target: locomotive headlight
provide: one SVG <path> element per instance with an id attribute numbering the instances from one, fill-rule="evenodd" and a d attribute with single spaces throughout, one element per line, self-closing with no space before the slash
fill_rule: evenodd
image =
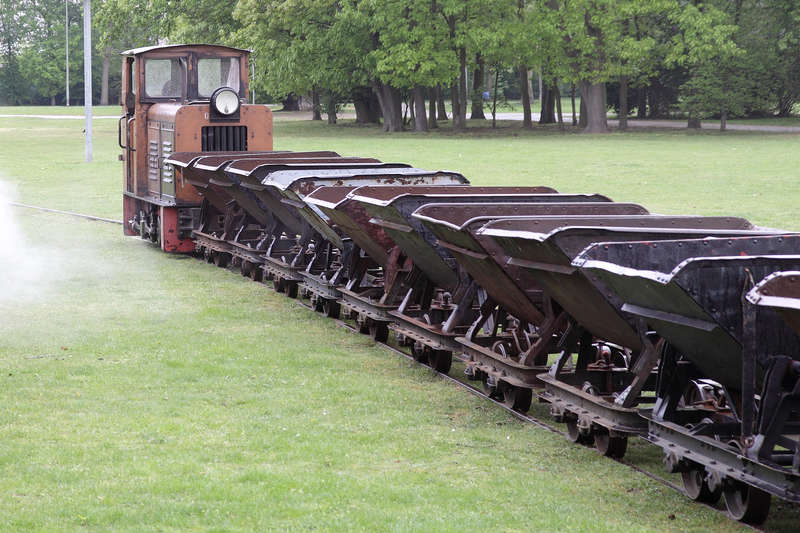
<path id="1" fill-rule="evenodd" d="M 238 94 L 232 89 L 228 87 L 223 87 L 216 90 L 211 97 L 211 106 L 221 115 L 229 116 L 237 112 L 240 105 Z"/>

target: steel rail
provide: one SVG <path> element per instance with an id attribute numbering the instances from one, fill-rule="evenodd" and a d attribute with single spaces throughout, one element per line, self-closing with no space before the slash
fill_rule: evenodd
<path id="1" fill-rule="evenodd" d="M 122 225 L 124 223 L 120 220 L 118 220 L 68 211 L 60 210 L 49 208 L 25 204 L 11 201 L 6 203 L 9 205 L 46 212 L 71 216 L 102 222 Z"/>
<path id="2" fill-rule="evenodd" d="M 504 410 L 517 419 L 566 438 L 566 433 L 548 423 L 537 418 L 515 410 L 491 397 L 481 390 L 471 385 L 446 374 L 439 372 L 416 360 L 409 354 L 395 347 L 383 342 L 376 342 L 376 344 L 392 352 L 405 358 L 414 363 L 427 369 L 441 379 L 456 385 Z M 644 475 L 662 485 L 676 491 L 685 496 L 686 494 L 682 487 L 654 473 L 640 467 L 624 458 L 607 458 L 625 466 L 636 472 Z M 710 504 L 696 501 L 689 499 L 689 501 L 705 507 L 722 515 L 727 519 L 732 520 L 725 510 Z M 353 333 L 360 335 L 356 328 L 340 319 L 332 319 L 336 325 Z M 762 528 L 734 520 L 737 524 L 755 531 L 766 531 Z M 311 305 L 306 304 L 298 299 L 295 303 L 316 313 Z M 597 453 L 601 453 L 596 448 L 585 446 Z"/>

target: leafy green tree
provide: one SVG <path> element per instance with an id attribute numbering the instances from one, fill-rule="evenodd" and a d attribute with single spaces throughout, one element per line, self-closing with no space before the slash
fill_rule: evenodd
<path id="1" fill-rule="evenodd" d="M 742 51 L 733 40 L 737 27 L 726 13 L 708 4 L 696 4 L 689 3 L 677 12 L 674 19 L 680 29 L 673 39 L 673 47 L 667 58 L 668 62 L 689 69 L 690 79 L 681 88 L 682 104 L 689 117 L 689 127 L 699 127 L 699 120 L 715 113 L 721 113 L 721 128 L 725 129 L 725 122 L 728 112 L 741 113 L 745 96 L 744 82 L 737 67 L 737 61 L 742 55 Z"/>

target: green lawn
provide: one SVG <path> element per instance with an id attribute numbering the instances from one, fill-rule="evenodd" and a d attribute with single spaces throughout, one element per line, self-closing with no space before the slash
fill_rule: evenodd
<path id="1" fill-rule="evenodd" d="M 351 530 L 484 531 L 733 531 L 738 525 L 592 450 L 566 444 L 562 437 L 528 426 L 357 335 L 351 334 L 261 285 L 193 259 L 162 254 L 144 242 L 122 236 L 120 227 L 0 205 L 0 380 L 0 531 L 173 531 Z M 745 215 L 758 223 L 800 229 L 793 214 L 797 196 L 797 136 L 667 132 L 590 136 L 558 133 L 557 128 L 525 133 L 507 124 L 497 132 L 476 127 L 461 137 L 448 132 L 386 135 L 373 128 L 290 122 L 276 123 L 276 149 L 329 149 L 463 172 L 476 184 L 547 184 L 568 192 L 601 192 L 616 199 L 641 202 L 655 212 Z M 26 203 L 120 218 L 120 167 L 114 121 L 95 124 L 95 163 L 84 164 L 81 122 L 16 118 L 0 120 L 0 192 Z M 794 507 L 780 504 L 767 528 L 792 531 L 800 515 Z M 632 443 L 630 459 L 658 470 L 659 454 L 644 443 Z"/>

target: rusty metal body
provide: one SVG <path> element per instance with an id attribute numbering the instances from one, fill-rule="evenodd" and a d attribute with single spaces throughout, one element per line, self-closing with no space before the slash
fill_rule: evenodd
<path id="1" fill-rule="evenodd" d="M 532 388 L 541 385 L 537 376 L 546 370 L 546 355 L 553 352 L 563 325 L 554 319 L 550 302 L 535 281 L 522 267 L 506 263 L 503 267 L 495 258 L 503 255 L 503 250 L 489 239 L 479 240 L 475 233 L 488 222 L 498 219 L 577 215 L 588 216 L 646 214 L 646 209 L 636 204 L 591 201 L 599 199 L 589 195 L 563 195 L 564 200 L 572 203 L 491 204 L 484 206 L 448 206 L 432 204 L 420 208 L 413 216 L 423 222 L 437 238 L 439 245 L 444 246 L 487 295 L 482 300 L 480 317 L 465 336 L 456 338 L 467 359 L 467 374 L 476 378 L 490 381 L 492 387 L 501 391 L 510 387 Z"/>
<path id="2" fill-rule="evenodd" d="M 222 46 L 204 45 L 143 47 L 123 52 L 122 81 L 122 116 L 119 122 L 119 144 L 123 151 L 123 227 L 126 235 L 139 235 L 158 243 L 165 252 L 189 252 L 195 250 L 191 233 L 198 223 L 202 199 L 195 187 L 183 180 L 176 179 L 172 166 L 164 163 L 173 152 L 248 151 L 270 151 L 272 147 L 272 114 L 266 106 L 241 103 L 237 111 L 229 116 L 217 116 L 210 107 L 213 96 L 207 93 L 204 86 L 213 75 L 234 87 L 230 87 L 242 103 L 246 101 L 248 87 L 249 51 Z M 198 78 L 198 64 L 204 73 L 206 77 Z"/>
<path id="3" fill-rule="evenodd" d="M 525 272 L 528 280 L 536 283 L 554 304 L 549 323 L 564 323 L 565 329 L 558 344 L 561 354 L 550 368 L 549 373 L 541 377 L 546 386 L 539 398 L 551 402 L 551 413 L 558 419 L 567 419 L 576 441 L 598 435 L 619 447 L 610 454 L 620 456 L 625 450 L 624 440 L 630 433 L 645 433 L 648 427 L 632 408 L 646 406 L 650 401 L 640 393 L 655 388 L 653 369 L 658 360 L 658 353 L 646 330 L 622 312 L 615 294 L 596 279 L 573 266 L 572 261 L 586 246 L 599 241 L 658 241 L 680 237 L 702 237 L 715 234 L 734 235 L 753 233 L 753 226 L 744 220 L 719 217 L 669 217 L 653 215 L 624 216 L 521 218 L 491 222 L 476 232 L 477 241 L 498 246 L 504 253 L 493 256 L 506 269 L 510 268 L 519 275 L 520 269 Z M 546 353 L 524 353 L 525 361 L 544 360 Z M 578 354 L 577 362 L 573 360 L 573 352 Z"/>
<path id="4" fill-rule="evenodd" d="M 421 360 L 427 359 L 435 368 L 448 369 L 453 352 L 461 352 L 456 337 L 464 334 L 477 313 L 480 296 L 477 285 L 457 263 L 449 251 L 440 245 L 431 231 L 418 219 L 412 216 L 417 209 L 428 203 L 488 205 L 498 202 L 515 203 L 552 203 L 569 198 L 557 194 L 550 188 L 474 187 L 470 190 L 449 189 L 420 191 L 358 189 L 351 194 L 352 200 L 361 204 L 369 217 L 369 222 L 382 230 L 396 246 L 398 252 L 413 261 L 405 266 L 404 276 L 395 276 L 393 284 L 385 286 L 384 303 L 395 303 L 398 309 L 388 311 L 391 326 L 402 338 L 414 343 L 414 354 Z"/>
<path id="5" fill-rule="evenodd" d="M 673 471 L 701 471 L 712 487 L 724 490 L 729 510 L 736 517 L 753 519 L 767 516 L 769 493 L 800 502 L 800 457 L 798 408 L 800 404 L 800 340 L 791 326 L 779 318 L 769 299 L 760 300 L 760 291 L 779 285 L 780 276 L 769 276 L 777 270 L 800 270 L 800 235 L 769 235 L 754 237 L 631 243 L 602 243 L 591 246 L 575 260 L 575 265 L 597 276 L 620 297 L 623 311 L 649 324 L 669 343 L 662 355 L 655 409 L 648 416 L 648 439 L 663 448 Z M 762 502 L 761 506 L 739 504 L 743 486 Z"/>

